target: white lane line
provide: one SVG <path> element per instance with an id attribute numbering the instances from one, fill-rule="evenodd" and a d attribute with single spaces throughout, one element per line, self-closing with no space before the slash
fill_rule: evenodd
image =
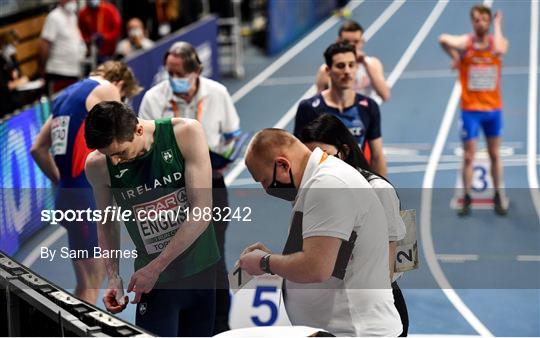
<path id="1" fill-rule="evenodd" d="M 437 259 L 444 263 L 462 263 L 474 261 L 480 261 L 484 260 L 489 261 L 514 261 L 521 262 L 540 262 L 540 256 L 536 255 L 518 255 L 514 256 L 488 255 L 464 254 L 437 254 Z"/>
<path id="2" fill-rule="evenodd" d="M 402 80 L 413 80 L 436 79 L 442 79 L 449 78 L 454 79 L 456 76 L 456 72 L 448 69 L 433 69 L 431 70 L 417 70 L 403 71 L 399 79 Z M 259 86 L 277 86 L 288 85 L 313 84 L 315 76 L 311 75 L 309 76 L 274 77 L 266 80 Z M 502 70 L 502 76 L 506 76 L 529 75 L 529 66 L 525 67 L 507 67 Z M 388 77 L 390 73 L 386 73 L 384 77 Z M 536 73 L 539 74 L 540 70 Z"/>
<path id="3" fill-rule="evenodd" d="M 479 255 L 471 254 L 437 254 L 436 256 L 439 261 L 446 263 L 461 263 L 469 261 L 478 261 L 479 257 Z"/>
<path id="4" fill-rule="evenodd" d="M 233 103 L 238 101 L 267 79 L 274 73 L 287 63 L 323 34 L 341 20 L 336 16 L 332 16 L 301 40 L 271 64 L 255 77 L 248 82 L 232 95 Z M 360 5 L 365 0 L 360 0 L 358 1 L 351 1 L 347 6 L 348 9 L 352 11 Z"/>
<path id="5" fill-rule="evenodd" d="M 426 165 L 411 165 L 407 166 L 397 166 L 388 168 L 388 174 L 396 174 L 411 173 L 424 172 L 428 169 Z M 439 164 L 437 168 L 438 171 L 451 170 L 459 170 L 462 166 L 462 162 L 447 163 Z M 504 167 L 521 167 L 526 166 L 526 160 L 520 160 L 516 161 L 512 160 L 503 161 Z M 540 160 L 538 160 L 537 163 L 540 164 Z"/>
<path id="6" fill-rule="evenodd" d="M 388 77 L 386 82 L 391 89 L 400 77 L 422 43 L 425 39 L 449 2 L 445 0 L 439 0 L 413 39 L 393 70 Z M 382 101 L 379 97 L 376 101 L 380 104 Z"/>
<path id="7" fill-rule="evenodd" d="M 277 128 L 284 129 L 290 122 L 294 118 L 296 113 L 297 107 L 301 100 L 308 98 L 316 94 L 316 88 L 313 84 L 289 109 L 272 128 Z M 242 157 L 236 164 L 231 171 L 227 174 L 225 178 L 225 182 L 226 186 L 231 185 L 243 171 L 246 168 L 245 163 L 245 157 Z"/>
<path id="8" fill-rule="evenodd" d="M 369 41 L 388 21 L 397 11 L 405 2 L 404 0 L 394 0 L 369 27 L 365 30 L 364 37 L 365 42 Z"/>
<path id="9" fill-rule="evenodd" d="M 390 19 L 401 6 L 404 2 L 401 0 L 396 0 L 386 8 L 381 14 L 366 30 L 364 35 L 366 43 L 389 19 Z M 296 112 L 297 107 L 300 101 L 311 96 L 315 95 L 316 91 L 315 85 L 312 85 L 289 109 L 273 127 L 282 129 L 286 127 L 294 117 Z M 245 168 L 245 158 L 241 157 L 225 178 L 225 184 L 228 185 L 232 184 L 243 171 Z"/>
<path id="10" fill-rule="evenodd" d="M 418 155 L 414 156 L 407 156 L 391 155 L 386 157 L 388 163 L 427 163 L 429 159 L 429 156 Z M 503 161 L 510 162 L 517 162 L 515 161 L 523 162 L 526 164 L 528 160 L 528 156 L 525 154 L 523 155 L 519 154 L 515 155 L 502 156 Z M 439 162 L 462 162 L 462 156 L 451 155 L 442 155 Z M 539 158 L 540 160 L 540 156 L 537 156 L 537 162 Z"/>
<path id="11" fill-rule="evenodd" d="M 464 318 L 481 336 L 492 337 L 493 335 L 480 321 L 476 316 L 466 305 L 452 287 L 446 277 L 436 257 L 431 229 L 431 213 L 433 185 L 438 163 L 442 154 L 455 113 L 459 101 L 461 90 L 460 84 L 456 81 L 446 107 L 442 122 L 433 148 L 427 166 L 422 186 L 420 221 L 420 229 L 422 246 L 427 264 L 435 280 L 443 292 L 456 309 Z M 493 1 L 484 1 L 484 5 L 490 6 Z"/>
<path id="12" fill-rule="evenodd" d="M 519 261 L 526 262 L 540 262 L 540 256 L 536 255 L 519 255 L 515 258 Z"/>
<path id="13" fill-rule="evenodd" d="M 455 82 L 453 89 L 446 107 L 439 131 L 428 162 L 422 185 L 420 217 L 420 225 L 421 241 L 427 265 L 437 283 L 443 292 L 455 308 L 476 331 L 482 336 L 492 337 L 493 335 L 480 321 L 461 299 L 452 287 L 444 274 L 436 257 L 431 229 L 431 213 L 433 185 L 438 163 L 443 151 L 446 140 L 454 118 L 455 113 L 460 97 L 461 90 L 459 82 Z"/>
<path id="14" fill-rule="evenodd" d="M 299 85 L 314 84 L 316 76 L 314 74 L 309 76 L 302 76 L 280 77 L 276 77 L 268 79 L 259 85 L 261 86 L 269 86 L 292 85 Z"/>
<path id="15" fill-rule="evenodd" d="M 537 98 L 538 84 L 538 8 L 539 10 L 538 1 L 531 1 L 531 20 L 530 37 L 530 58 L 528 102 L 527 142 L 528 165 L 527 170 L 528 178 L 532 201 L 540 220 L 540 194 L 536 161 L 537 153 L 537 116 L 538 102 Z"/>
<path id="16" fill-rule="evenodd" d="M 398 174 L 421 173 L 425 173 L 427 166 L 422 164 L 421 164 L 419 165 L 389 166 L 387 170 L 389 174 Z M 527 161 L 524 157 L 524 159 L 513 159 L 503 160 L 504 167 L 522 167 L 527 165 Z M 461 159 L 459 162 L 447 163 L 438 164 L 437 171 L 453 170 L 457 170 L 461 168 L 462 164 Z M 253 185 L 258 184 L 251 178 L 241 178 L 237 179 L 229 185 L 231 187 L 236 186 L 240 186 Z M 540 159 L 538 159 L 536 163 L 540 165 Z M 454 188 L 453 186 L 450 188 Z"/>
<path id="17" fill-rule="evenodd" d="M 35 247 L 30 253 L 22 262 L 23 265 L 29 267 L 40 257 L 40 253 L 41 247 L 49 247 L 60 238 L 67 232 L 65 228 L 60 226 L 52 233 Z"/>

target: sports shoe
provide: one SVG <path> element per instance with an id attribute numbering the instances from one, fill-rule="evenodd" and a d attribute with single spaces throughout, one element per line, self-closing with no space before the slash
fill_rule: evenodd
<path id="1" fill-rule="evenodd" d="M 494 209 L 495 213 L 501 216 L 505 216 L 506 215 L 508 211 L 506 207 L 503 204 L 501 196 L 499 192 L 497 191 L 494 196 L 493 200 L 494 204 Z"/>
<path id="2" fill-rule="evenodd" d="M 463 198 L 462 206 L 461 209 L 458 210 L 458 215 L 461 216 L 466 216 L 470 214 L 471 210 L 471 206 L 472 200 L 469 194 L 467 193 L 466 193 Z"/>

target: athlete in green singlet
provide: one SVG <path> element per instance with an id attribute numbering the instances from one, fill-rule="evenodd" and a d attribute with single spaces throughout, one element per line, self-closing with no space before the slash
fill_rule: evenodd
<path id="1" fill-rule="evenodd" d="M 137 303 L 136 324 L 160 336 L 210 336 L 213 330 L 215 299 L 215 266 L 220 257 L 212 224 L 201 217 L 194 217 L 192 210 L 211 207 L 211 170 L 208 148 L 202 128 L 196 120 L 176 118 L 153 121 L 138 119 L 132 110 L 118 102 L 107 101 L 96 105 L 88 114 L 85 127 L 85 136 L 88 147 L 98 149 L 89 155 L 86 164 L 86 173 L 94 191 L 97 208 L 103 211 L 114 205 L 133 212 L 129 220 L 124 222 L 137 250 L 134 273 L 128 287 L 128 292 L 135 291 L 135 296 L 132 303 Z M 106 258 L 105 262 L 109 279 L 108 288 L 104 298 L 105 308 L 114 313 L 122 311 L 127 304 L 127 296 L 123 298 L 123 286 L 119 274 L 118 258 Z M 103 253 L 119 249 L 119 224 L 108 221 L 98 223 L 99 244 Z"/>

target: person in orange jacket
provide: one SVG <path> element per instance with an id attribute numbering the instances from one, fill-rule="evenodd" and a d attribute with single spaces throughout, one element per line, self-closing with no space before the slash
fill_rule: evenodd
<path id="1" fill-rule="evenodd" d="M 88 0 L 86 5 L 79 13 L 79 27 L 85 42 L 90 46 L 93 42 L 98 48 L 98 63 L 105 61 L 113 56 L 115 52 L 117 44 L 121 36 L 122 28 L 122 18 L 116 6 L 104 0 Z"/>

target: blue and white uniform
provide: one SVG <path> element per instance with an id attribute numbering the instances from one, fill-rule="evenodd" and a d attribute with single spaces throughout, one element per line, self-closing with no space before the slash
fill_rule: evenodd
<path id="1" fill-rule="evenodd" d="M 372 99 L 361 94 L 356 94 L 354 104 L 346 108 L 341 112 L 336 108 L 328 106 L 324 100 L 322 94 L 318 94 L 311 98 L 301 101 L 296 114 L 294 130 L 295 136 L 298 136 L 303 128 L 322 114 L 330 114 L 339 118 L 351 132 L 363 150 L 367 141 L 381 137 L 381 122 L 380 111 L 377 103 Z"/>

